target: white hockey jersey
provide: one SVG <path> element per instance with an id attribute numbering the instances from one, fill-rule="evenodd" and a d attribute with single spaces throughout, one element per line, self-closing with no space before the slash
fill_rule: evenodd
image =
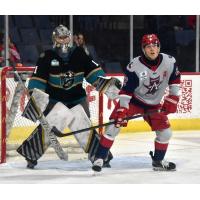
<path id="1" fill-rule="evenodd" d="M 175 64 L 176 61 L 174 57 L 161 53 L 163 54 L 159 54 L 161 60 L 156 69 L 152 69 L 152 66 L 148 66 L 143 63 L 142 64 L 141 57 L 137 57 L 133 59 L 127 67 L 125 72 L 126 76 L 125 78 L 123 87 L 120 93 L 123 97 L 127 95 L 133 99 L 139 100 L 143 104 L 151 106 L 158 105 L 161 101 L 164 95 L 166 89 L 169 85 L 178 84 L 180 83 L 180 74 Z"/>

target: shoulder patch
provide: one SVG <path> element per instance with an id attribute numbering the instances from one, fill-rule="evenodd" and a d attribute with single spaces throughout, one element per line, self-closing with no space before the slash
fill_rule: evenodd
<path id="1" fill-rule="evenodd" d="M 133 61 L 131 62 L 127 65 L 127 70 L 131 72 L 135 71 L 134 70 L 134 62 Z"/>

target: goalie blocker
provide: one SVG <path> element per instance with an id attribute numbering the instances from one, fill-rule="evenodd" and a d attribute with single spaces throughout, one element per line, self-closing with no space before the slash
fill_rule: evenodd
<path id="1" fill-rule="evenodd" d="M 46 98 L 46 94 L 40 91 L 39 92 L 40 95 L 34 95 L 36 102 L 40 102 L 38 106 L 42 107 L 42 110 L 47 109 L 43 112 L 47 114 L 46 118 L 51 126 L 56 126 L 61 132 L 68 126 L 73 132 L 80 129 L 87 128 L 91 127 L 91 122 L 88 117 L 83 108 L 80 104 L 69 109 L 63 104 L 59 102 L 53 105 L 52 104 L 47 102 Z M 48 140 L 45 137 L 43 128 L 39 125 L 32 133 L 22 144 L 17 150 L 18 153 L 25 157 L 28 162 L 28 166 L 26 167 L 33 168 L 37 164 L 37 160 L 43 155 L 50 144 Z M 88 154 L 88 158 L 92 163 L 94 160 L 94 156 L 99 144 L 99 134 L 94 130 L 92 131 L 88 131 L 75 135 L 75 137 L 80 146 Z M 28 102 L 27 106 L 23 115 L 23 116 L 33 121 L 36 121 L 35 115 L 32 109 L 31 102 Z M 113 157 L 110 151 L 105 161 L 105 166 L 109 167 L 109 162 Z M 34 94 L 37 93 L 37 90 L 32 93 Z M 42 100 L 42 96 L 44 97 L 45 101 Z M 49 107 L 51 108 L 48 113 Z M 43 93 L 43 95 L 40 94 Z M 48 107 L 47 104 L 48 103 Z"/>

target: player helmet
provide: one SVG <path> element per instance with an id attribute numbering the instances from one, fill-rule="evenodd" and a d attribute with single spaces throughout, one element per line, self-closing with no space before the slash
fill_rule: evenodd
<path id="1" fill-rule="evenodd" d="M 69 32 L 68 28 L 63 25 L 60 25 L 58 26 L 54 29 L 52 34 L 53 48 L 60 48 L 62 53 L 67 53 L 69 45 L 70 39 L 69 39 L 71 35 L 70 30 Z"/>
<path id="2" fill-rule="evenodd" d="M 157 44 L 158 47 L 160 47 L 160 42 L 156 34 L 147 34 L 142 37 L 142 43 L 141 41 L 142 50 L 146 45 L 153 44 Z"/>

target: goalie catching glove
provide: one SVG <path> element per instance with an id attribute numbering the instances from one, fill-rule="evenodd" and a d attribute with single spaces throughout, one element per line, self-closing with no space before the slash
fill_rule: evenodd
<path id="1" fill-rule="evenodd" d="M 162 109 L 166 114 L 175 113 L 177 109 L 177 107 L 179 100 L 179 96 L 172 95 L 168 95 L 167 98 L 166 96 L 163 104 Z"/>
<path id="2" fill-rule="evenodd" d="M 101 93 L 103 92 L 108 98 L 109 99 L 113 100 L 119 97 L 118 96 L 120 90 L 122 86 L 121 81 L 117 79 L 112 77 L 110 78 L 100 76 L 97 83 L 95 84 L 96 90 L 100 92 Z"/>

